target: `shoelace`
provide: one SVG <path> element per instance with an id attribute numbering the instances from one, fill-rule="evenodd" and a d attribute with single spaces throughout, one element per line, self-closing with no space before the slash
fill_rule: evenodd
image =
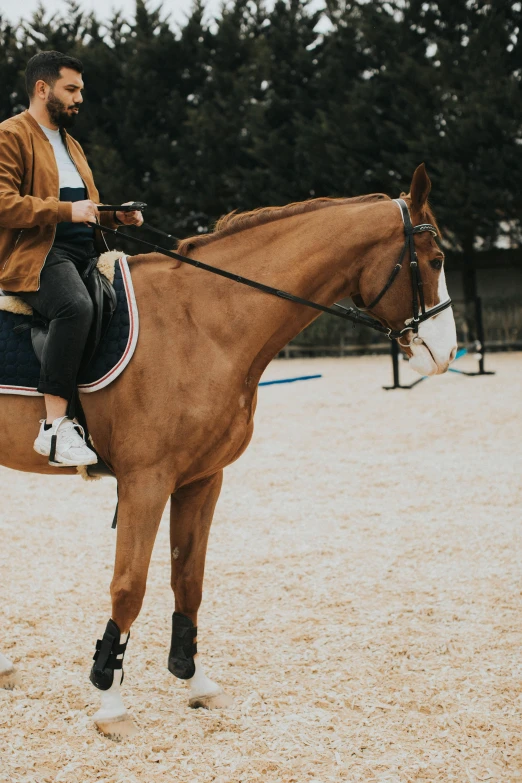
<path id="1" fill-rule="evenodd" d="M 80 436 L 77 431 L 77 427 L 81 431 L 81 435 L 82 445 L 86 445 L 85 442 L 85 436 L 84 429 L 78 424 L 72 422 L 65 427 L 62 425 L 58 430 L 58 434 L 64 445 L 69 446 L 73 444 Z"/>

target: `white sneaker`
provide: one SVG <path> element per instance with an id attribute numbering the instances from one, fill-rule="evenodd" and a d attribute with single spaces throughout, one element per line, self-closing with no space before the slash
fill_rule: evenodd
<path id="1" fill-rule="evenodd" d="M 64 416 L 53 421 L 51 428 L 44 430 L 45 419 L 40 420 L 41 425 L 39 434 L 34 443 L 34 448 L 37 453 L 49 457 L 51 452 L 52 438 L 56 435 L 54 460 L 49 459 L 49 464 L 56 466 L 74 466 L 96 464 L 98 460 L 96 455 L 85 442 L 85 434 L 83 428 L 75 421 Z"/>

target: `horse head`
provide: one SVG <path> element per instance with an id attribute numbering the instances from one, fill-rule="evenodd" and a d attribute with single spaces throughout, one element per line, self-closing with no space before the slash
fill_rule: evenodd
<path id="1" fill-rule="evenodd" d="M 359 294 L 353 299 L 358 306 L 368 303 L 364 309 L 392 330 L 402 332 L 399 343 L 410 359 L 410 366 L 422 375 L 432 375 L 446 372 L 457 351 L 456 331 L 452 308 L 444 305 L 449 299 L 444 270 L 444 254 L 434 238 L 440 232 L 427 202 L 432 184 L 422 163 L 414 172 L 409 193 L 389 204 L 387 215 L 390 222 L 381 226 L 387 234 L 386 242 L 395 256 L 396 265 L 391 269 L 391 263 L 383 263 L 380 248 L 376 245 L 376 255 L 364 266 L 359 283 Z"/>

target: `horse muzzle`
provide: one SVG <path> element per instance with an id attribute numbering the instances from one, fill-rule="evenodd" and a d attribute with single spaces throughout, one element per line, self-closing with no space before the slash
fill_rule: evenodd
<path id="1" fill-rule="evenodd" d="M 450 364 L 455 358 L 457 350 L 457 342 L 456 331 L 452 308 L 448 308 L 431 320 L 427 320 L 420 324 L 417 334 L 413 334 L 407 347 L 411 355 L 409 364 L 412 369 L 423 375 L 434 375 L 441 374 L 447 371 Z"/>

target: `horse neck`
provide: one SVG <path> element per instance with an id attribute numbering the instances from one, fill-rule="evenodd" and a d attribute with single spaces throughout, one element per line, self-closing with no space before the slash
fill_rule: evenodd
<path id="1" fill-rule="evenodd" d="M 369 253 L 377 241 L 378 220 L 369 221 L 365 214 L 374 204 L 331 206 L 319 211 L 286 218 L 235 234 L 199 248 L 191 255 L 205 262 L 327 306 L 358 290 L 358 280 Z M 247 363 L 253 378 L 260 375 L 270 360 L 292 339 L 319 315 L 317 311 L 201 272 L 196 271 L 192 277 L 195 287 L 191 293 L 192 305 L 206 323 L 208 333 L 210 318 L 213 338 L 218 340 L 227 351 L 227 355 L 237 357 L 243 367 Z"/>

